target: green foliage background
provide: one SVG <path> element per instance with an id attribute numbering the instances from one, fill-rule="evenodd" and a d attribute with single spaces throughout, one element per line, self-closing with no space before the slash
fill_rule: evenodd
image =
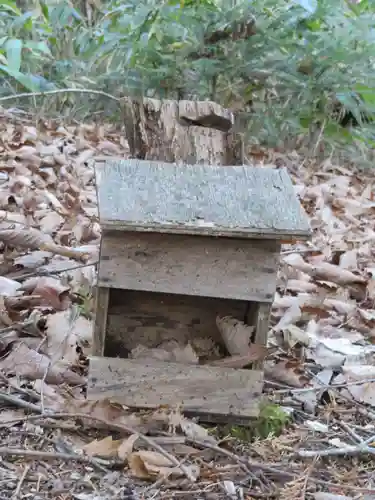
<path id="1" fill-rule="evenodd" d="M 343 0 L 164 0 L 122 0 L 89 0 L 74 5 L 66 0 L 47 2 L 30 0 L 21 6 L 10 0 L 0 0 L 0 97 L 27 91 L 35 92 L 67 88 L 103 90 L 115 96 L 136 95 L 165 98 L 210 99 L 241 111 L 247 119 L 249 142 L 281 147 L 293 147 L 303 142 L 314 154 L 324 146 L 325 154 L 338 150 L 356 159 L 371 152 L 374 145 L 375 130 L 371 117 L 375 110 L 375 3 L 368 0 L 358 2 Z M 58 114 L 87 116 L 104 109 L 115 118 L 117 106 L 93 95 L 80 96 L 70 93 L 49 97 L 45 112 L 53 110 Z M 361 125 L 353 129 L 340 127 L 337 114 L 349 110 Z M 11 106 L 41 108 L 48 98 L 11 101 Z"/>

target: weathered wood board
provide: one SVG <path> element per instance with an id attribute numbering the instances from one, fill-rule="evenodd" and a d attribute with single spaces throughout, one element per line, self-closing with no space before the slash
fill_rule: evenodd
<path id="1" fill-rule="evenodd" d="M 248 418 L 256 417 L 259 412 L 259 405 L 263 383 L 263 372 L 252 370 L 240 370 L 201 365 L 187 365 L 176 363 L 168 363 L 152 360 L 148 362 L 128 359 L 93 357 L 90 360 L 90 367 L 88 385 L 88 400 L 95 400 L 107 399 L 133 408 L 156 408 L 163 404 L 172 407 L 181 404 L 183 411 L 192 412 L 197 415 L 220 415 L 229 419 L 233 417 Z"/>
<path id="2" fill-rule="evenodd" d="M 109 289 L 110 296 L 106 326 L 106 339 L 101 352 L 96 351 L 96 355 L 127 357 L 130 351 L 140 344 L 146 347 L 155 347 L 169 340 L 177 340 L 181 346 L 196 339 L 209 338 L 216 344 L 223 345 L 219 331 L 216 325 L 216 316 L 231 316 L 243 322 L 246 318 L 248 307 L 247 301 L 240 301 L 194 296 L 123 290 Z"/>
<path id="3" fill-rule="evenodd" d="M 108 159 L 105 163 L 98 165 L 96 171 L 101 225 L 104 231 L 109 230 L 148 231 L 175 234 L 194 234 L 246 238 L 286 239 L 293 238 L 306 239 L 310 234 L 309 223 L 294 192 L 293 185 L 285 169 L 259 168 L 248 166 L 186 165 L 130 160 L 114 160 Z"/>
<path id="4" fill-rule="evenodd" d="M 276 241 L 246 240 L 201 236 L 127 232 L 113 231 L 104 235 L 101 250 L 101 259 L 98 278 L 99 286 L 115 288 L 223 298 L 264 302 L 272 302 L 276 286 L 277 269 L 279 261 L 279 245 Z"/>

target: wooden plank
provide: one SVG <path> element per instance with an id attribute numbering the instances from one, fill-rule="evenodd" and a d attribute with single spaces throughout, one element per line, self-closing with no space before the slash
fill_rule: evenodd
<path id="1" fill-rule="evenodd" d="M 257 344 L 263 345 L 267 345 L 268 334 L 269 326 L 269 319 L 270 317 L 272 304 L 268 303 L 258 303 L 254 302 L 251 306 L 248 317 L 248 324 L 255 326 L 255 333 L 253 337 L 253 342 Z M 256 369 L 260 370 L 263 366 L 263 361 L 258 361 L 251 366 Z"/>
<path id="2" fill-rule="evenodd" d="M 256 417 L 259 412 L 259 404 L 263 383 L 263 374 L 259 371 L 222 368 L 204 365 L 187 365 L 176 363 L 168 363 L 152 360 L 148 362 L 129 359 L 91 357 L 90 362 L 87 399 L 95 400 L 109 399 L 114 402 L 136 408 L 156 408 L 162 405 L 174 406 L 181 404 L 183 410 L 200 414 L 215 414 L 223 416 Z"/>
<path id="3" fill-rule="evenodd" d="M 266 302 L 272 302 L 276 288 L 276 279 L 279 260 L 279 247 L 275 241 L 245 240 L 197 236 L 131 232 L 122 233 L 115 231 L 103 234 L 98 281 L 100 286 L 116 288 L 202 296 Z"/>
<path id="4" fill-rule="evenodd" d="M 106 334 L 107 318 L 109 299 L 109 295 L 110 291 L 109 288 L 97 287 L 96 292 L 96 297 L 95 308 L 96 312 L 94 328 L 93 335 L 93 354 L 102 356 L 104 354 L 105 340 Z"/>
<path id="5" fill-rule="evenodd" d="M 103 229 L 108 229 L 209 235 L 248 238 L 262 238 L 285 239 L 292 237 L 303 239 L 310 237 L 310 227 L 306 216 L 295 194 L 294 189 L 286 169 L 259 168 L 248 166 L 237 166 L 183 165 L 135 160 L 108 160 L 104 164 L 100 163 L 96 169 L 100 219 Z"/>
<path id="6" fill-rule="evenodd" d="M 193 342 L 198 339 L 212 339 L 213 345 L 224 345 L 219 331 L 216 325 L 216 317 L 231 316 L 240 320 L 245 320 L 248 303 L 244 301 L 237 301 L 204 297 L 111 289 L 104 356 L 114 356 L 127 357 L 130 351 L 140 344 L 146 347 L 155 347 L 169 340 L 177 340 L 180 345 L 185 345 L 188 341 Z"/>

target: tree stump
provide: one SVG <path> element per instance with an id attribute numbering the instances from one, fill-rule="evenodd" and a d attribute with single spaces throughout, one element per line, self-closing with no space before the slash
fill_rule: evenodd
<path id="1" fill-rule="evenodd" d="M 127 99 L 124 103 L 125 123 L 126 134 L 129 144 L 131 156 L 140 159 L 179 163 L 196 164 L 229 165 L 243 165 L 242 143 L 239 137 L 235 132 L 235 119 L 233 114 L 216 103 L 209 101 L 181 101 L 167 100 L 163 101 L 147 98 L 140 101 Z"/>

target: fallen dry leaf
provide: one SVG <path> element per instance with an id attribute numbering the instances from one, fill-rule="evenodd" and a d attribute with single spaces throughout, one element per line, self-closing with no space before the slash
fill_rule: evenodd
<path id="1" fill-rule="evenodd" d="M 65 310 L 70 306 L 71 302 L 69 295 L 70 288 L 62 284 L 60 279 L 49 277 L 41 277 L 37 278 L 32 278 L 24 282 L 21 289 L 27 291 L 33 295 L 36 295 L 42 298 L 40 305 L 44 306 L 48 306 L 58 311 Z"/>
<path id="2" fill-rule="evenodd" d="M 247 349 L 246 354 L 227 357 L 217 360 L 208 362 L 207 364 L 229 368 L 242 368 L 254 362 L 263 360 L 268 356 L 269 350 L 266 346 L 258 344 L 251 344 Z"/>
<path id="3" fill-rule="evenodd" d="M 304 375 L 304 371 L 302 366 L 295 365 L 295 364 L 288 361 L 284 361 L 273 364 L 266 364 L 264 368 L 265 372 L 265 377 L 270 379 L 287 385 L 293 387 L 300 388 L 305 386 L 309 382 L 309 378 Z"/>
<path id="4" fill-rule="evenodd" d="M 50 359 L 46 356 L 31 349 L 21 341 L 13 345 L 13 348 L 8 355 L 0 360 L 0 370 L 7 374 L 14 374 L 20 377 L 24 377 L 32 380 L 45 378 L 47 383 L 56 384 L 68 383 L 74 385 L 80 385 L 84 383 L 84 378 L 73 372 L 65 366 L 61 366 L 59 363 L 51 364 Z"/>
<path id="5" fill-rule="evenodd" d="M 85 454 L 91 457 L 96 456 L 106 458 L 112 458 L 117 456 L 118 449 L 122 441 L 120 440 L 113 440 L 111 435 L 105 438 L 100 440 L 95 439 L 83 447 L 83 450 Z"/>
<path id="6" fill-rule="evenodd" d="M 182 432 L 189 438 L 193 440 L 197 440 L 205 442 L 210 442 L 216 445 L 216 439 L 209 434 L 208 430 L 204 428 L 200 425 L 186 418 L 181 418 L 180 425 Z"/>
<path id="7" fill-rule="evenodd" d="M 117 450 L 117 454 L 119 458 L 124 460 L 128 458 L 133 451 L 134 446 L 139 437 L 138 434 L 132 434 L 132 435 L 125 439 L 121 441 L 121 442 Z"/>
<path id="8" fill-rule="evenodd" d="M 7 244 L 16 247 L 27 248 L 33 250 L 39 250 L 46 244 L 52 244 L 53 242 L 52 238 L 48 235 L 43 233 L 37 229 L 31 228 L 17 227 L 19 228 L 0 229 L 0 240 Z"/>
<path id="9" fill-rule="evenodd" d="M 48 213 L 42 217 L 39 222 L 42 229 L 44 233 L 52 235 L 63 225 L 64 221 L 64 219 L 59 213 L 55 212 L 50 212 Z"/>
<path id="10" fill-rule="evenodd" d="M 21 288 L 21 284 L 18 282 L 8 278 L 1 276 L 0 277 L 0 295 L 4 297 L 12 296 Z"/>
<path id="11" fill-rule="evenodd" d="M 296 322 L 301 318 L 302 312 L 298 303 L 294 302 L 289 309 L 286 310 L 284 314 L 280 319 L 278 323 L 274 326 L 274 330 L 277 331 L 281 331 L 290 325 L 295 323 Z"/>
<path id="12" fill-rule="evenodd" d="M 366 279 L 348 270 L 332 264 L 328 262 L 324 262 L 314 265 L 305 262 L 301 255 L 297 254 L 291 254 L 284 257 L 283 261 L 318 280 L 332 281 L 334 283 L 344 286 L 352 284 L 361 284 L 363 285 L 367 283 Z"/>
<path id="13" fill-rule="evenodd" d="M 34 228 L 24 228 L 0 229 L 0 241 L 2 241 L 6 244 L 15 247 L 26 248 L 34 250 L 44 250 L 70 258 L 86 262 L 90 256 L 85 252 L 81 252 L 77 249 L 55 244 L 49 235 L 43 233 Z"/>
<path id="14" fill-rule="evenodd" d="M 220 332 L 222 338 L 228 351 L 232 356 L 241 355 L 248 350 L 251 337 L 255 327 L 247 325 L 243 322 L 232 317 L 227 316 L 222 318 L 218 317 L 216 319 L 216 324 Z"/>
<path id="15" fill-rule="evenodd" d="M 128 458 L 128 462 L 132 475 L 140 479 L 153 480 L 159 477 L 164 477 L 166 478 L 171 476 L 178 477 L 185 475 L 180 468 L 173 465 L 173 463 L 158 452 L 143 450 L 137 452 L 131 453 Z M 200 468 L 195 465 L 185 465 L 185 468 L 189 470 L 191 476 L 197 479 L 200 473 Z"/>
<path id="16" fill-rule="evenodd" d="M 375 378 L 375 366 L 363 364 L 353 364 L 347 363 L 342 368 L 342 373 L 335 378 L 333 384 L 343 384 L 352 382 L 363 381 L 363 384 L 353 385 L 349 385 L 345 390 L 345 394 L 347 394 L 357 402 L 367 404 L 375 408 L 375 382 L 373 381 Z"/>
<path id="17" fill-rule="evenodd" d="M 46 353 L 55 359 L 63 360 L 65 363 L 73 365 L 77 364 L 81 350 L 91 345 L 92 337 L 92 331 L 93 325 L 88 319 L 82 316 L 75 315 L 73 310 L 67 310 L 58 312 L 54 314 L 48 315 L 46 325 L 47 344 L 46 349 Z"/>
<path id="18" fill-rule="evenodd" d="M 161 361 L 175 362 L 189 364 L 197 364 L 199 361 L 198 357 L 189 343 L 185 346 L 180 346 L 178 342 L 174 340 L 170 340 L 162 343 L 156 348 L 148 348 L 140 344 L 131 351 L 130 357 L 134 359 L 155 359 Z"/>

